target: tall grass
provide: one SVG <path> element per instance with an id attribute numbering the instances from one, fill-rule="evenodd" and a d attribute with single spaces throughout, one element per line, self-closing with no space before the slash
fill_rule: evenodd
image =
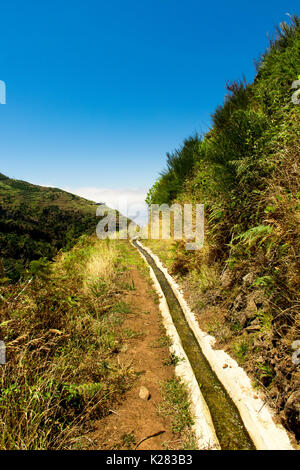
<path id="1" fill-rule="evenodd" d="M 47 277 L 35 275 L 31 283 L 25 281 L 15 285 L 1 285 L 0 337 L 5 341 L 7 352 L 7 364 L 0 367 L 0 449 L 71 449 L 80 442 L 81 436 L 90 428 L 91 420 L 105 416 L 114 401 L 119 400 L 135 378 L 131 368 L 118 362 L 115 354 L 121 346 L 123 337 L 120 327 L 126 310 L 117 308 L 120 302 L 118 281 L 115 277 L 115 270 L 123 263 L 116 246 L 84 236 L 70 252 L 59 255 Z M 97 282 L 103 287 L 100 291 Z"/>

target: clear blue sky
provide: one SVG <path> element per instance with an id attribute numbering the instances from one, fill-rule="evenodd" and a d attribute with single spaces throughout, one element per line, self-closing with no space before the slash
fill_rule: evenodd
<path id="1" fill-rule="evenodd" d="M 205 132 L 210 124 L 210 115 L 224 97 L 226 80 L 241 78 L 243 73 L 250 82 L 255 72 L 253 62 L 268 45 L 267 34 L 273 35 L 275 25 L 288 18 L 285 13 L 298 13 L 299 1 L 283 0 L 241 2 L 237 1 L 164 0 L 18 0 L 10 0 L 1 4 L 0 55 L 0 79 L 7 83 L 7 105 L 0 105 L 0 171 L 8 176 L 33 182 L 67 188 L 76 191 L 80 188 L 145 188 L 150 187 L 164 165 L 165 153 L 180 145 L 183 139 L 195 131 Z"/>

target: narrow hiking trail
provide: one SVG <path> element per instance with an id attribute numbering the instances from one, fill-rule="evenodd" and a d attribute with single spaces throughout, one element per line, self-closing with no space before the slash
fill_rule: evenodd
<path id="1" fill-rule="evenodd" d="M 124 300 L 130 307 L 130 312 L 126 316 L 122 328 L 132 332 L 132 337 L 128 339 L 126 347 L 119 355 L 119 361 L 132 367 L 138 376 L 134 386 L 127 392 L 122 404 L 115 409 L 106 417 L 97 422 L 95 431 L 88 437 L 94 441 L 93 449 L 119 449 L 123 450 L 134 449 L 141 440 L 145 439 L 137 448 L 142 449 L 161 450 L 167 446 L 173 448 L 181 448 L 182 441 L 171 432 L 172 418 L 168 416 L 164 417 L 158 413 L 158 409 L 163 399 L 161 392 L 161 384 L 171 379 L 174 373 L 174 368 L 172 364 L 168 364 L 169 352 L 168 346 L 164 345 L 165 333 L 161 323 L 161 317 L 156 296 L 150 284 L 135 265 L 126 274 L 126 281 L 135 288 L 125 294 Z M 150 394 L 149 399 L 142 399 L 139 395 L 141 386 L 146 387 Z"/>

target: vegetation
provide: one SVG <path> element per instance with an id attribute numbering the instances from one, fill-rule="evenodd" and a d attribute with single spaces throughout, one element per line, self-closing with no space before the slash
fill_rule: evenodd
<path id="1" fill-rule="evenodd" d="M 88 444 L 82 436 L 90 429 L 93 420 L 106 416 L 113 405 L 120 401 L 135 379 L 135 374 L 130 365 L 122 365 L 116 358 L 129 333 L 122 330 L 122 323 L 130 307 L 119 297 L 124 291 L 120 275 L 128 266 L 121 243 L 109 243 L 84 235 L 73 249 L 68 252 L 59 254 L 55 262 L 49 264 L 47 273 L 43 272 L 24 279 L 17 284 L 2 285 L 0 295 L 0 337 L 5 341 L 7 361 L 0 369 L 0 449 L 69 449 Z"/>
<path id="2" fill-rule="evenodd" d="M 5 276 L 15 281 L 19 279 L 32 260 L 37 260 L 41 258 L 52 259 L 60 249 L 69 249 L 73 246 L 80 235 L 94 231 L 99 220 L 96 216 L 96 204 L 85 199 L 56 188 L 48 188 L 35 185 L 22 181 L 11 179 L 0 173 L 0 251 L 5 270 Z"/>
<path id="3" fill-rule="evenodd" d="M 147 195 L 147 203 L 205 203 L 206 240 L 203 249 L 196 252 L 187 252 L 181 242 L 173 243 L 172 250 L 161 243 L 149 241 L 158 252 L 162 250 L 164 257 L 171 269 L 181 277 L 198 308 L 199 318 L 203 317 L 208 324 L 213 321 L 221 326 L 213 329 L 219 340 L 224 342 L 239 361 L 255 376 L 278 411 L 286 427 L 300 437 L 299 403 L 297 366 L 291 361 L 291 343 L 299 337 L 299 257 L 300 247 L 299 224 L 300 195 L 299 184 L 299 136 L 300 106 L 292 102 L 292 83 L 298 78 L 300 71 L 300 19 L 294 15 L 289 25 L 282 23 L 265 54 L 257 62 L 257 74 L 252 84 L 247 84 L 245 80 L 228 83 L 224 104 L 216 109 L 212 117 L 212 128 L 202 139 L 196 136 L 185 139 L 182 147 L 167 157 L 167 166 Z"/>
<path id="4" fill-rule="evenodd" d="M 277 410 L 287 428 L 300 437 L 299 406 L 299 375 L 292 361 L 292 344 L 299 336 L 299 297 L 300 277 L 298 273 L 300 238 L 298 229 L 300 202 L 299 175 L 299 137 L 300 105 L 293 104 L 291 85 L 300 73 L 300 19 L 294 16 L 290 25 L 282 24 L 268 50 L 257 62 L 257 74 L 253 84 L 237 81 L 227 84 L 228 95 L 212 116 L 213 126 L 204 137 L 196 135 L 186 139 L 181 148 L 167 155 L 167 166 L 148 194 L 147 203 L 184 202 L 205 203 L 206 239 L 202 251 L 186 252 L 183 242 L 149 242 L 186 287 L 199 319 L 236 358 L 249 372 Z M 118 361 L 118 354 L 127 338 L 137 337 L 140 333 L 121 325 L 130 308 L 121 293 L 135 289 L 134 284 L 124 282 L 121 275 L 131 264 L 138 265 L 140 272 L 146 269 L 141 259 L 137 259 L 123 242 L 100 241 L 89 235 L 97 225 L 96 204 L 55 188 L 44 188 L 8 178 L 0 173 L 0 247 L 2 261 L 0 265 L 0 337 L 6 344 L 7 362 L 0 369 L 0 449 L 67 449 L 82 447 L 83 434 L 88 431 L 93 420 L 106 416 L 115 403 L 119 401 L 135 379 L 135 372 Z M 172 416 L 173 431 L 178 437 L 177 443 L 166 443 L 167 448 L 193 448 L 188 394 L 181 382 L 174 378 L 162 385 L 164 401 L 159 408 L 160 413 Z M 134 435 L 129 433 L 122 436 L 123 446 L 134 447 Z M 173 366 L 179 361 L 173 354 L 164 363 Z M 162 337 L 153 347 L 168 345 L 168 338 Z"/>
<path id="5" fill-rule="evenodd" d="M 172 431 L 176 439 L 176 448 L 178 448 L 178 441 L 181 442 L 180 448 L 187 450 L 196 449 L 195 438 L 192 429 L 194 422 L 191 414 L 189 397 L 185 386 L 179 378 L 175 377 L 161 384 L 163 399 L 162 403 L 159 404 L 158 409 L 159 413 L 163 416 L 170 416 L 172 421 Z M 165 442 L 165 449 L 172 449 L 172 442 Z"/>
<path id="6" fill-rule="evenodd" d="M 71 250 L 59 253 L 52 262 L 42 260 L 31 262 L 32 270 L 25 272 L 22 279 L 15 283 L 1 282 L 0 287 L 0 338 L 4 341 L 6 349 L 6 362 L 0 366 L 0 450 L 87 449 L 99 444 L 94 436 L 95 423 L 113 413 L 122 403 L 127 392 L 144 372 L 135 369 L 130 354 L 127 361 L 124 355 L 128 348 L 128 342 L 142 338 L 147 332 L 135 330 L 127 326 L 128 316 L 134 314 L 130 294 L 135 288 L 129 270 L 136 266 L 151 286 L 148 269 L 136 250 L 127 241 L 115 240 L 98 240 L 96 236 L 82 235 Z M 173 431 L 177 440 L 169 445 L 176 449 L 189 446 L 193 442 L 192 419 L 189 413 L 189 400 L 183 384 L 174 379 L 166 385 L 161 412 L 169 402 L 172 409 L 166 409 L 167 415 L 171 417 Z M 112 447 L 131 449 L 136 446 L 134 431 L 126 431 Z M 158 338 L 151 336 L 154 347 L 164 348 L 169 345 L 169 340 L 161 323 Z M 170 361 L 170 367 L 177 362 Z"/>

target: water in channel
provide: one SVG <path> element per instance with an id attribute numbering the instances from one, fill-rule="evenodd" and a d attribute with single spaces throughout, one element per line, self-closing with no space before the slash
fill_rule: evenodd
<path id="1" fill-rule="evenodd" d="M 141 247 L 134 241 L 133 243 L 146 259 L 148 263 L 152 268 L 165 296 L 173 322 L 180 337 L 183 348 L 188 358 L 201 391 L 210 411 L 211 416 L 220 445 L 223 450 L 254 450 L 255 447 L 248 433 L 243 424 L 240 413 L 207 361 L 195 336 L 188 324 L 179 302 L 163 272 L 159 269 L 151 256 Z"/>

